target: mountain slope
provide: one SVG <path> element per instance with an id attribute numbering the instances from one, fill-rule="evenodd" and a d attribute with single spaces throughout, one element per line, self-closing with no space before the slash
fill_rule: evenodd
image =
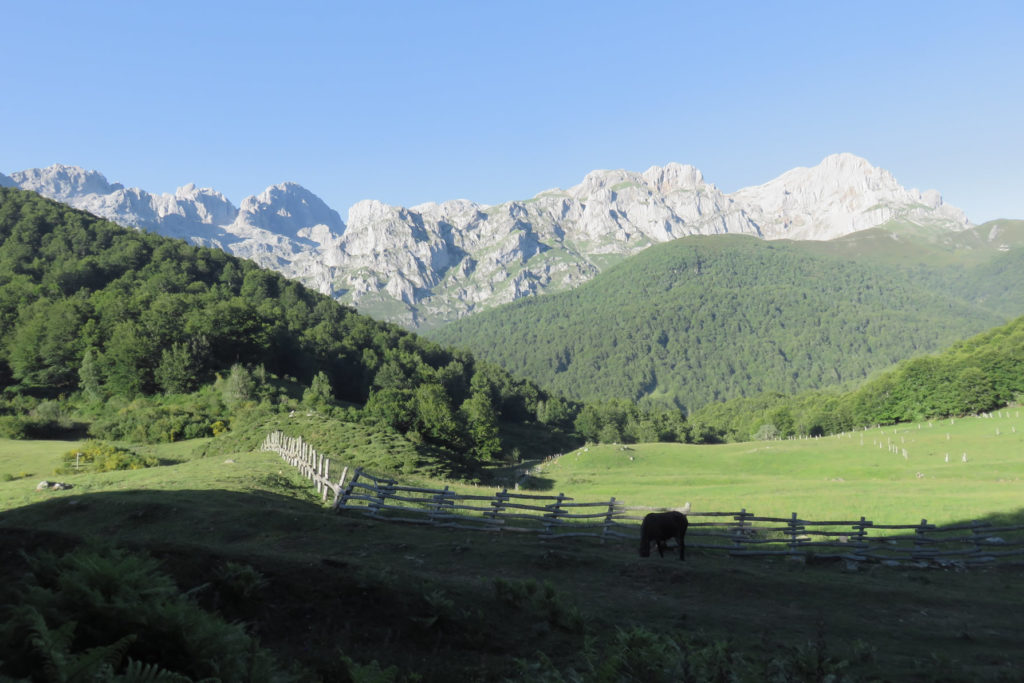
<path id="1" fill-rule="evenodd" d="M 836 434 L 871 425 L 890 424 L 983 413 L 1017 402 L 1024 391 L 1024 320 L 1023 316 L 952 345 L 934 354 L 918 356 L 872 376 L 869 380 L 848 391 L 827 390 L 806 392 L 796 395 L 765 394 L 708 405 L 691 415 L 693 422 L 705 425 L 719 438 L 737 441 L 805 435 Z"/>
<path id="2" fill-rule="evenodd" d="M 298 405 L 277 384 L 307 388 L 303 403 L 329 412 L 340 400 L 348 403 L 344 417 L 371 425 L 406 443 L 407 450 L 457 470 L 501 451 L 499 427 L 517 428 L 540 441 L 561 425 L 570 426 L 578 406 L 557 400 L 561 412 L 542 427 L 536 420 L 538 404 L 552 398 L 545 392 L 463 352 L 451 352 L 391 324 L 375 321 L 279 275 L 218 250 L 191 246 L 179 240 L 125 228 L 23 190 L 0 187 L 0 435 L 8 412 L 20 413 L 40 398 L 61 401 L 71 395 L 96 405 L 109 420 L 142 429 L 148 439 L 172 439 L 211 435 L 213 420 L 228 421 L 226 404 L 261 403 L 260 410 L 285 416 Z M 190 394 L 208 389 L 210 420 L 197 425 L 180 413 L 163 421 L 163 434 L 153 433 L 146 397 Z M 387 467 L 419 467 L 415 459 Z"/>
<path id="3" fill-rule="evenodd" d="M 957 232 L 895 220 L 877 227 L 827 242 L 802 242 L 801 246 L 812 253 L 854 260 L 902 273 L 918 286 L 941 296 L 960 300 L 1008 318 L 1024 313 L 1024 221 L 1002 220 L 993 221 Z"/>
<path id="4" fill-rule="evenodd" d="M 442 343 L 463 346 L 513 372 L 572 397 L 584 399 L 643 398 L 691 410 L 715 401 L 765 392 L 790 393 L 863 379 L 870 373 L 921 352 L 933 350 L 1006 321 L 1000 314 L 931 292 L 901 271 L 848 259 L 841 247 L 827 252 L 816 243 L 770 242 L 742 236 L 692 237 L 653 247 L 570 292 L 535 298 L 473 316 L 427 334 Z"/>
<path id="5" fill-rule="evenodd" d="M 335 211 L 299 185 L 285 182 L 246 200 L 237 208 L 217 191 L 186 185 L 172 194 L 156 195 L 110 183 L 99 173 L 60 165 L 14 173 L 11 177 L 18 185 L 117 222 L 224 249 L 270 267 L 372 315 L 411 327 L 430 327 L 528 296 L 574 288 L 610 266 L 655 244 L 693 235 L 747 234 L 769 239 L 831 239 L 890 221 L 901 221 L 949 233 L 971 226 L 963 212 L 942 203 L 937 191 L 906 190 L 887 172 L 854 155 L 838 153 L 813 168 L 795 169 L 768 183 L 727 194 L 705 180 L 697 168 L 673 163 L 639 172 L 601 170 L 590 173 L 576 187 L 543 191 L 531 199 L 487 206 L 461 200 L 403 208 L 372 201 L 359 202 L 349 210 L 347 226 Z"/>

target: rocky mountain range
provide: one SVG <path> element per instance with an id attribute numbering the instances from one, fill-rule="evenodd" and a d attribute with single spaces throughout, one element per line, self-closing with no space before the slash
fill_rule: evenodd
<path id="1" fill-rule="evenodd" d="M 895 220 L 956 231 L 972 226 L 961 210 L 943 203 L 938 191 L 907 190 L 889 173 L 852 154 L 835 154 L 812 168 L 796 168 L 766 183 L 727 194 L 705 181 L 699 169 L 674 163 L 640 172 L 602 170 L 591 172 L 576 187 L 547 190 L 530 199 L 488 206 L 461 199 L 402 208 L 367 199 L 349 208 L 347 223 L 318 197 L 296 183 L 281 183 L 235 206 L 218 191 L 189 184 L 170 194 L 155 194 L 109 182 L 101 173 L 59 164 L 0 176 L 0 183 L 21 187 L 122 224 L 222 249 L 278 271 L 374 316 L 410 327 L 429 327 L 529 295 L 571 288 L 595 276 L 600 270 L 653 244 L 691 235 L 742 233 L 769 239 L 829 240 Z"/>

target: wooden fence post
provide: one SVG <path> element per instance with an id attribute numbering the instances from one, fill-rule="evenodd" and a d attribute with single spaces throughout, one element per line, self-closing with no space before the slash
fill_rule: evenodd
<path id="1" fill-rule="evenodd" d="M 377 496 L 376 500 L 370 503 L 371 512 L 376 513 L 381 510 L 381 506 L 386 505 L 386 499 L 393 491 L 394 480 L 387 480 L 387 481 L 382 488 L 380 480 L 375 482 Z"/>
<path id="2" fill-rule="evenodd" d="M 854 555 L 859 556 L 865 549 L 867 533 L 867 528 L 873 525 L 873 522 L 867 521 L 865 517 L 862 516 L 859 523 L 852 527 L 858 531 L 854 536 L 857 547 L 854 551 Z"/>
<path id="3" fill-rule="evenodd" d="M 332 508 L 336 510 L 339 508 L 342 493 L 346 476 L 348 471 L 348 467 L 344 465 L 341 476 L 338 482 L 334 487 L 334 498 L 332 504 Z"/>
<path id="4" fill-rule="evenodd" d="M 496 519 L 505 509 L 505 505 L 509 499 L 508 489 L 506 487 L 495 493 L 495 500 L 491 501 L 492 510 L 483 514 L 490 516 L 492 519 Z"/>
<path id="5" fill-rule="evenodd" d="M 920 525 L 915 530 L 915 538 L 911 555 L 911 559 L 922 559 L 921 551 L 926 545 L 920 542 L 926 532 L 927 523 L 927 519 L 922 519 Z"/>
<path id="6" fill-rule="evenodd" d="M 748 515 L 746 509 L 742 508 L 738 516 L 734 516 L 734 520 L 738 521 L 737 529 L 733 533 L 733 543 L 734 549 L 738 550 L 742 548 L 742 539 L 744 535 L 744 529 L 745 519 Z"/>
<path id="7" fill-rule="evenodd" d="M 565 497 L 564 493 L 560 492 L 556 501 L 553 505 L 553 509 L 544 515 L 546 520 L 544 530 L 544 535 L 551 535 L 553 526 L 557 523 L 559 516 L 566 512 L 561 507 Z M 545 507 L 552 508 L 551 504 Z"/>
<path id="8" fill-rule="evenodd" d="M 433 498 L 434 503 L 428 516 L 432 524 L 437 524 L 438 517 L 444 508 L 446 502 L 446 498 L 449 492 L 449 487 L 447 484 L 442 491 L 434 495 Z"/>
<path id="9" fill-rule="evenodd" d="M 324 456 L 322 464 L 321 480 L 322 496 L 322 502 L 325 502 L 327 497 L 330 479 L 329 473 L 330 467 L 330 460 Z"/>
<path id="10" fill-rule="evenodd" d="M 786 533 L 790 536 L 789 546 L 791 554 L 799 554 L 798 546 L 799 542 L 797 539 L 798 534 L 803 528 L 799 523 L 797 512 L 793 512 L 790 520 L 788 523 L 788 529 Z"/>
<path id="11" fill-rule="evenodd" d="M 360 467 L 355 470 L 352 478 L 349 483 L 344 489 L 337 506 L 335 507 L 338 509 L 342 509 L 347 507 L 347 502 L 352 493 L 355 484 L 359 479 L 363 469 Z M 344 473 L 342 479 L 344 481 Z M 347 467 L 345 471 L 347 472 Z"/>
<path id="12" fill-rule="evenodd" d="M 608 511 L 605 517 L 604 524 L 601 535 L 601 543 L 604 544 L 611 526 L 613 523 L 613 519 L 616 499 L 612 497 L 609 502 L 608 507 Z"/>

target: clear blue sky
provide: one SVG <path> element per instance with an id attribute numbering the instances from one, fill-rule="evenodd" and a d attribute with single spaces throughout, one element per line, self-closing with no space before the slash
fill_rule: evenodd
<path id="1" fill-rule="evenodd" d="M 24 2 L 0 1 L 0 173 L 64 163 L 102 171 L 110 181 L 163 193 L 190 182 L 220 190 L 235 203 L 280 181 L 298 181 L 345 215 L 351 203 L 370 198 L 401 206 L 462 197 L 486 204 L 530 197 L 547 188 L 572 186 L 593 168 L 640 170 L 672 161 L 694 165 L 725 192 L 766 181 L 793 167 L 814 165 L 831 152 L 852 152 L 892 172 L 906 187 L 935 188 L 977 223 L 996 218 L 1024 218 L 1024 2 L 643 2 L 390 2 Z"/>

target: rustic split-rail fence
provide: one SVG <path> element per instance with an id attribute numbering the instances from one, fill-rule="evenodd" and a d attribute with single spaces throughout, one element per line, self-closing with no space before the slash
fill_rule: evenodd
<path id="1" fill-rule="evenodd" d="M 639 542 L 639 523 L 647 513 L 666 509 L 627 505 L 613 498 L 596 502 L 579 502 L 561 493 L 557 495 L 524 494 L 504 488 L 489 495 L 464 494 L 449 490 L 406 486 L 393 479 L 375 476 L 357 467 L 349 478 L 349 467 L 344 467 L 337 479 L 332 479 L 331 460 L 297 437 L 288 437 L 278 431 L 267 436 L 261 450 L 276 452 L 314 484 L 324 503 L 331 494 L 333 510 L 357 512 L 379 520 L 502 533 L 532 533 L 543 539 L 586 537 L 603 542 Z M 881 524 L 867 519 L 814 521 L 803 519 L 795 512 L 789 517 L 761 517 L 744 509 L 737 512 L 688 511 L 687 547 L 738 556 L 777 556 L 822 560 L 838 559 L 850 561 L 929 566 L 970 566 L 1024 557 L 1023 525 L 996 526 L 980 520 L 941 526 L 928 523 L 926 519 L 914 524 Z"/>

